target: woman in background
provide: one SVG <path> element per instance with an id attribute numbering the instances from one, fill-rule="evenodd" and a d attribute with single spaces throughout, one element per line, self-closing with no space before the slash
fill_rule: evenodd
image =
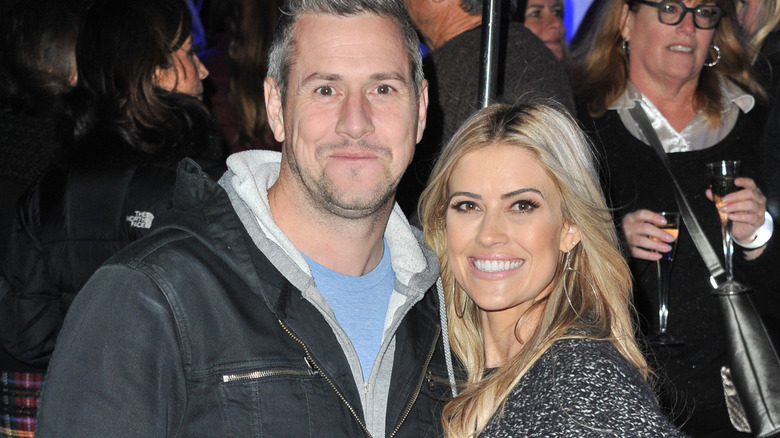
<path id="1" fill-rule="evenodd" d="M 735 279 L 755 287 L 753 298 L 765 312 L 777 314 L 780 307 L 772 272 L 777 270 L 777 254 L 773 249 L 771 216 L 766 213 L 766 199 L 761 189 L 759 138 L 765 118 L 765 110 L 759 105 L 765 93 L 750 74 L 750 66 L 731 0 L 697 1 L 606 0 L 590 33 L 573 57 L 573 75 L 582 125 L 599 151 L 605 192 L 616 217 L 635 280 L 634 298 L 645 336 L 658 330 L 657 260 L 673 248 L 669 245 L 675 241 L 676 251 L 670 279 L 668 330 L 682 345 L 652 345 L 654 368 L 658 370 L 661 404 L 676 413 L 675 421 L 684 431 L 698 437 L 715 436 L 739 436 L 730 423 L 721 378 L 721 367 L 727 364 L 726 329 L 718 301 L 711 296 L 710 275 L 685 226 L 680 227 L 678 239 L 663 230 L 663 211 L 679 211 L 671 179 L 650 141 L 640 131 L 632 111 L 641 111 L 650 121 L 675 176 L 713 248 L 722 249 L 721 219 L 709 192 L 705 163 L 722 160 L 742 160 L 742 177 L 734 181 L 739 190 L 726 196 L 723 211 L 733 223 Z"/>
<path id="2" fill-rule="evenodd" d="M 419 213 L 426 243 L 436 252 L 441 262 L 441 277 L 453 350 L 467 370 L 467 381 L 461 392 L 444 407 L 443 422 L 447 437 L 509 437 L 590 436 L 607 432 L 614 436 L 671 437 L 682 436 L 661 413 L 647 380 L 651 373 L 635 341 L 631 315 L 631 274 L 619 251 L 617 235 L 603 197 L 587 139 L 570 116 L 555 103 L 528 102 L 515 105 L 495 104 L 479 111 L 462 126 L 442 152 L 420 201 Z"/>
<path id="3" fill-rule="evenodd" d="M 212 4 L 208 13 L 211 24 L 216 30 L 211 38 L 214 42 L 213 47 L 206 51 L 203 58 L 204 64 L 214 73 L 210 78 L 215 87 L 214 93 L 208 95 L 208 102 L 220 125 L 228 147 L 231 153 L 251 149 L 281 150 L 281 144 L 275 140 L 267 121 L 264 100 L 263 81 L 258 78 L 265 78 L 271 39 L 280 13 L 283 0 L 228 0 Z"/>
<path id="4" fill-rule="evenodd" d="M 33 185 L 18 209 L 0 282 L 0 343 L 19 360 L 41 368 L 46 368 L 66 313 L 77 292 L 100 265 L 121 248 L 146 234 L 156 218 L 171 207 L 177 162 L 185 157 L 221 159 L 221 149 L 215 124 L 200 100 L 202 89 L 201 81 L 208 73 L 200 63 L 192 47 L 190 12 L 184 0 L 135 0 L 131 2 L 95 0 L 86 12 L 76 48 L 78 82 L 67 103 L 69 133 L 63 143 L 63 161 L 49 170 Z M 205 159 L 202 165 L 216 172 L 221 166 Z"/>
<path id="5" fill-rule="evenodd" d="M 750 59 L 756 79 L 764 86 L 769 95 L 771 100 L 776 96 L 778 83 L 780 78 L 780 0 L 737 0 L 737 12 L 740 26 L 748 40 Z"/>
<path id="6" fill-rule="evenodd" d="M 763 166 L 763 175 L 766 182 L 766 192 L 768 209 L 776 220 L 780 219 L 780 140 L 780 97 L 778 93 L 778 83 L 780 83 L 780 0 L 738 0 L 737 5 L 738 18 L 743 32 L 748 39 L 753 74 L 766 90 L 769 96 L 770 110 L 762 137 Z"/>
<path id="7" fill-rule="evenodd" d="M 514 18 L 518 21 L 523 22 L 525 26 L 541 39 L 545 44 L 556 56 L 559 60 L 564 60 L 568 54 L 566 40 L 566 30 L 563 22 L 564 16 L 564 5 L 563 0 L 519 0 Z"/>
<path id="8" fill-rule="evenodd" d="M 18 0 L 0 13 L 0 137 L 0 266 L 4 260 L 18 200 L 30 184 L 34 182 L 57 157 L 60 146 L 56 126 L 63 109 L 63 97 L 77 81 L 75 51 L 82 5 L 80 0 Z M 5 349 L 0 346 L 0 437 L 32 437 L 35 431 L 38 400 L 43 379 L 43 369 L 16 361 Z"/>
<path id="9" fill-rule="evenodd" d="M 75 85 L 77 77 L 75 51 L 82 2 L 78 0 L 18 0 L 2 18 L 2 33 L 0 41 L 0 207 L 0 262 L 5 255 L 8 233 L 13 219 L 16 202 L 26 188 L 41 175 L 46 168 L 57 156 L 60 145 L 56 133 L 56 123 L 63 110 L 63 96 Z"/>

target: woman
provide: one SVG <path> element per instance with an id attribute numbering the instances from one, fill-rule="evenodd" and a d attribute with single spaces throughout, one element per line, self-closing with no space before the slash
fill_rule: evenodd
<path id="1" fill-rule="evenodd" d="M 780 96 L 777 91 L 780 80 L 780 0 L 738 0 L 737 5 L 738 18 L 743 32 L 748 40 L 752 65 L 752 71 L 757 79 L 765 88 L 769 94 L 770 104 L 770 111 L 762 138 L 762 145 L 764 156 L 763 173 L 766 184 L 766 190 L 768 209 L 776 219 L 780 216 L 780 145 L 777 140 L 780 136 L 780 124 L 776 121 L 780 120 Z"/>
<path id="2" fill-rule="evenodd" d="M 216 90 L 208 96 L 208 103 L 219 123 L 226 142 L 231 153 L 251 149 L 281 150 L 281 144 L 275 140 L 267 121 L 263 96 L 263 81 L 257 79 L 265 77 L 271 40 L 284 0 L 230 0 L 222 2 L 215 2 L 208 8 L 209 20 L 216 28 L 212 37 L 213 42 L 202 58 L 204 63 L 212 73 L 210 79 Z"/>
<path id="3" fill-rule="evenodd" d="M 63 109 L 63 97 L 76 82 L 75 49 L 82 6 L 80 0 L 26 0 L 16 2 L 0 15 L 0 127 L 0 264 L 4 259 L 17 202 L 29 185 L 33 183 L 56 157 L 60 146 L 56 133 L 56 121 Z M 43 381 L 43 369 L 18 362 L 4 348 L 0 349 L 0 436 L 33 436 L 36 424 L 37 401 Z"/>
<path id="4" fill-rule="evenodd" d="M 754 299 L 764 308 L 774 312 L 780 307 L 768 276 L 778 256 L 773 252 L 771 216 L 766 213 L 766 200 L 759 187 L 759 139 L 765 111 L 755 104 L 764 92 L 750 75 L 750 66 L 737 28 L 732 2 L 724 0 L 704 3 L 692 1 L 609 0 L 579 53 L 575 53 L 574 82 L 577 87 L 580 120 L 600 151 L 603 184 L 631 258 L 630 263 L 636 282 L 635 299 L 645 335 L 655 331 L 658 318 L 656 261 L 671 248 L 674 237 L 658 228 L 665 222 L 660 211 L 678 211 L 671 181 L 659 157 L 640 132 L 629 110 L 638 105 L 645 112 L 663 145 L 675 175 L 714 249 L 721 249 L 720 219 L 709 192 L 705 163 L 725 159 L 742 160 L 742 177 L 735 181 L 740 190 L 727 196 L 722 210 L 733 223 L 733 235 L 739 246 L 734 258 L 737 280 L 755 287 Z M 677 240 L 669 302 L 668 331 L 683 344 L 671 347 L 655 346 L 654 353 L 665 387 L 661 396 L 668 407 L 679 413 L 678 420 L 684 430 L 696 436 L 735 436 L 729 422 L 721 380 L 721 367 L 726 364 L 725 328 L 717 301 L 710 296 L 709 273 L 684 226 Z"/>
<path id="5" fill-rule="evenodd" d="M 747 39 L 750 52 L 750 60 L 753 65 L 753 71 L 758 81 L 765 87 L 771 98 L 775 98 L 777 91 L 777 86 L 780 75 L 780 30 L 780 0 L 737 0 L 737 12 L 740 25 Z"/>
<path id="6" fill-rule="evenodd" d="M 567 56 L 566 31 L 563 21 L 564 15 L 564 5 L 563 0 L 519 0 L 517 7 L 517 11 L 515 14 L 517 21 L 523 22 L 525 26 L 541 39 L 545 44 L 556 56 L 560 60 Z"/>
<path id="7" fill-rule="evenodd" d="M 76 294 L 100 264 L 124 246 L 146 234 L 157 216 L 169 209 L 172 200 L 176 164 L 184 157 L 214 156 L 220 152 L 215 125 L 199 99 L 202 89 L 201 81 L 207 74 L 191 47 L 191 15 L 185 2 L 178 0 L 138 0 L 131 2 L 96 0 L 85 14 L 76 49 L 78 81 L 68 106 L 71 135 L 66 138 L 63 148 L 64 162 L 46 172 L 32 187 L 18 211 L 0 283 L 0 340 L 3 346 L 20 361 L 45 368 L 66 312 Z"/>
<path id="8" fill-rule="evenodd" d="M 443 150 L 420 201 L 420 212 L 426 243 L 437 253 L 442 265 L 441 277 L 447 310 L 452 348 L 468 372 L 464 390 L 444 407 L 443 421 L 448 437 L 560 436 L 589 435 L 608 430 L 618 436 L 681 436 L 662 414 L 645 379 L 651 374 L 635 342 L 630 309 L 631 276 L 617 246 L 617 235 L 601 193 L 587 140 L 572 119 L 556 104 L 532 103 L 514 105 L 494 104 L 472 116 Z"/>
<path id="9" fill-rule="evenodd" d="M 55 133 L 56 119 L 63 109 L 63 97 L 76 82 L 76 70 L 75 51 L 81 8 L 81 0 L 29 0 L 16 2 L 2 18 L 2 33 L 0 37 L 0 206 L 0 262 L 3 259 L 16 201 L 30 184 L 37 179 L 56 156 L 59 146 Z"/>

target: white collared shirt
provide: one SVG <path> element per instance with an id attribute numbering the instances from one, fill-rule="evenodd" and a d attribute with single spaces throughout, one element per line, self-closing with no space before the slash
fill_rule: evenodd
<path id="1" fill-rule="evenodd" d="M 638 103 L 642 106 L 659 138 L 665 151 L 669 153 L 694 151 L 708 148 L 718 143 L 725 138 L 735 125 L 738 118 L 740 109 L 747 114 L 755 105 L 754 97 L 745 92 L 736 85 L 729 81 L 720 79 L 720 86 L 724 109 L 721 114 L 721 124 L 716 130 L 709 124 L 705 115 L 700 111 L 685 127 L 681 132 L 677 132 L 650 100 L 629 81 L 622 95 L 607 108 L 616 110 L 628 131 L 636 138 L 648 144 L 629 111 Z"/>

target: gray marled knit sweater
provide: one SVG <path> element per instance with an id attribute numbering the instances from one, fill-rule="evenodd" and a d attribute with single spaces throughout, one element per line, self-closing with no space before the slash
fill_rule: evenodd
<path id="1" fill-rule="evenodd" d="M 686 436 L 675 428 L 660 410 L 650 387 L 631 363 L 619 353 L 609 341 L 588 339 L 565 339 L 556 342 L 531 368 L 509 396 L 503 418 L 494 418 L 480 437 L 594 437 L 599 436 L 634 437 L 682 437 Z"/>

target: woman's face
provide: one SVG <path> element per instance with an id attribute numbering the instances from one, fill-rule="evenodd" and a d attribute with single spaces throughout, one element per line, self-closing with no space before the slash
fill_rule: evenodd
<path id="1" fill-rule="evenodd" d="M 172 66 L 165 69 L 158 69 L 156 76 L 156 85 L 166 90 L 187 94 L 202 99 L 203 89 L 202 80 L 208 76 L 209 72 L 201 62 L 192 46 L 192 37 L 189 37 L 179 49 L 174 53 Z"/>
<path id="2" fill-rule="evenodd" d="M 447 253 L 455 279 L 487 317 L 513 324 L 536 300 L 549 294 L 558 267 L 561 251 L 568 251 L 572 246 L 571 242 L 580 240 L 575 228 L 564 224 L 561 209 L 561 199 L 555 184 L 532 155 L 522 147 L 498 144 L 489 146 L 467 153 L 458 161 L 448 182 L 449 195 L 446 216 Z"/>
<path id="3" fill-rule="evenodd" d="M 756 31 L 757 24 L 756 22 L 761 5 L 761 0 L 737 0 L 736 4 L 738 20 L 745 35 L 751 35 Z"/>
<path id="4" fill-rule="evenodd" d="M 694 26 L 693 15 L 689 11 L 678 25 L 668 25 L 660 22 L 658 18 L 658 9 L 651 6 L 640 4 L 634 13 L 624 4 L 624 22 L 621 32 L 624 39 L 630 43 L 629 62 L 629 78 L 642 91 L 652 88 L 678 87 L 688 84 L 695 86 L 698 82 L 698 78 L 709 53 L 715 29 L 701 29 Z M 685 5 L 689 7 L 710 2 L 698 0 L 685 0 Z"/>
<path id="5" fill-rule="evenodd" d="M 524 25 L 541 39 L 556 56 L 560 60 L 563 56 L 563 49 L 565 42 L 565 27 L 563 23 L 564 9 L 562 0 L 528 0 L 524 18 Z"/>

